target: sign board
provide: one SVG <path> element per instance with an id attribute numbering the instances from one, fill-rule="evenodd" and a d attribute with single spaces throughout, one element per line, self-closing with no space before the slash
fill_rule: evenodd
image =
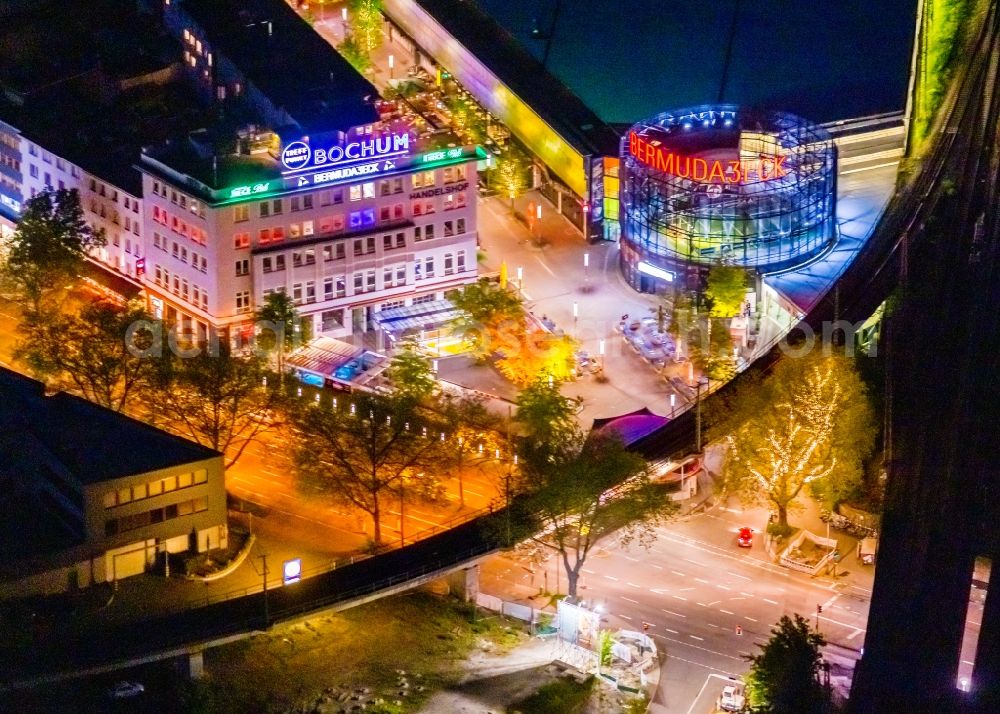
<path id="1" fill-rule="evenodd" d="M 297 582 L 301 579 L 302 572 L 301 561 L 300 557 L 295 559 L 284 561 L 282 570 L 283 578 L 283 584 L 288 585 Z"/>
<path id="2" fill-rule="evenodd" d="M 639 272 L 657 278 L 662 279 L 668 282 L 673 282 L 675 278 L 675 273 L 653 265 L 644 261 L 639 261 L 637 268 Z"/>
<path id="3" fill-rule="evenodd" d="M 284 146 L 280 158 L 286 174 L 338 166 L 342 166 L 408 155 L 410 138 L 407 132 L 372 137 L 341 144 L 313 145 L 308 139 L 292 141 Z"/>
<path id="4" fill-rule="evenodd" d="M 659 171 L 696 182 L 718 184 L 738 184 L 756 181 L 768 181 L 784 177 L 788 173 L 784 166 L 785 155 L 760 155 L 754 158 L 744 158 L 728 160 L 711 160 L 678 154 L 671 151 L 659 141 L 645 139 L 632 130 L 629 134 L 629 153 L 639 161 Z"/>

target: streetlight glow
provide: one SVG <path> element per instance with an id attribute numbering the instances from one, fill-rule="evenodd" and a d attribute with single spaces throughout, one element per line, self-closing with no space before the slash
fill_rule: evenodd
<path id="1" fill-rule="evenodd" d="M 584 253 L 583 256 L 584 267 L 587 268 L 589 267 L 589 253 Z"/>

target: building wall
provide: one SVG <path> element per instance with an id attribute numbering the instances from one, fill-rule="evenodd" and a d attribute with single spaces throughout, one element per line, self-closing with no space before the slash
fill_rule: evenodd
<path id="1" fill-rule="evenodd" d="M 152 540 L 156 544 L 195 533 L 198 538 L 191 548 L 200 551 L 205 549 L 205 538 L 210 537 L 209 546 L 217 547 L 220 542 L 219 528 L 225 529 L 227 521 L 226 499 L 222 456 L 166 469 L 91 484 L 84 487 L 86 540 L 96 550 L 127 552 L 135 549 L 136 545 Z"/>
<path id="2" fill-rule="evenodd" d="M 574 149 L 525 102 L 503 83 L 476 57 L 457 40 L 414 0 L 384 0 L 385 14 L 460 82 L 489 111 L 508 127 L 519 140 L 579 196 L 588 197 L 584 157 Z"/>

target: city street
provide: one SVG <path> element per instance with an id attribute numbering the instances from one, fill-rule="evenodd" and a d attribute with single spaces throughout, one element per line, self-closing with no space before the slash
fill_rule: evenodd
<path id="1" fill-rule="evenodd" d="M 655 703 L 663 707 L 654 711 L 685 714 L 710 675 L 740 676 L 749 666 L 742 656 L 757 652 L 756 645 L 767 641 L 771 628 L 782 615 L 802 614 L 815 626 L 817 605 L 824 607 L 818 623 L 838 661 L 855 660 L 863 646 L 872 571 L 857 564 L 847 537 L 841 535 L 847 555 L 840 564 L 841 577 L 811 577 L 773 564 L 763 548 L 762 524 L 766 522 L 766 511 L 729 505 L 675 521 L 657 529 L 658 538 L 648 552 L 637 546 L 624 550 L 610 537 L 594 550 L 584 567 L 580 595 L 590 607 L 601 607 L 611 628 L 640 629 L 644 621 L 664 656 Z M 529 573 L 522 564 L 498 555 L 483 565 L 483 590 L 535 595 L 546 581 L 554 589 L 556 558 L 550 558 L 546 564 L 547 573 Z M 748 524 L 757 531 L 752 548 L 746 549 L 736 546 L 737 529 Z M 710 683 L 712 703 L 722 688 L 721 680 Z"/>

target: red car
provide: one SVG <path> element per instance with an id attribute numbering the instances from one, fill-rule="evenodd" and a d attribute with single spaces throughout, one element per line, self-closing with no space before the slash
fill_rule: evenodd
<path id="1" fill-rule="evenodd" d="M 737 540 L 737 545 L 741 547 L 746 547 L 748 548 L 752 546 L 753 538 L 753 530 L 748 527 L 743 527 L 739 529 Z"/>

